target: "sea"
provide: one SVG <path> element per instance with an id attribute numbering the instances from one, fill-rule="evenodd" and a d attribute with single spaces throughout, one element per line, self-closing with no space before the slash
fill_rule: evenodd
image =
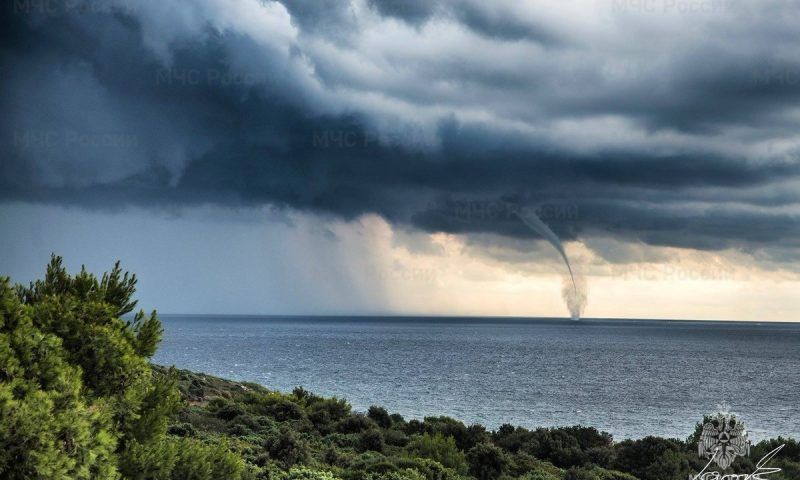
<path id="1" fill-rule="evenodd" d="M 753 442 L 780 436 L 800 439 L 800 324 L 643 320 L 411 317 L 353 317 L 161 315 L 165 336 L 153 362 L 236 380 L 255 382 L 273 390 L 289 392 L 297 385 L 317 394 L 347 399 L 358 412 L 377 404 L 408 419 L 443 415 L 495 429 L 505 423 L 529 428 L 576 425 L 592 426 L 612 434 L 616 440 L 654 436 L 686 439 L 705 415 L 722 410 L 733 412 L 744 422 Z"/>

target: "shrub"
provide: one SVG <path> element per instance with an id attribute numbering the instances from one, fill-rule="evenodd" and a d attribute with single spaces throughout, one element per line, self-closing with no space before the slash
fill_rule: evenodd
<path id="1" fill-rule="evenodd" d="M 681 455 L 681 445 L 678 441 L 652 437 L 646 437 L 640 440 L 627 440 L 620 443 L 617 447 L 617 457 L 614 464 L 615 469 L 630 473 L 641 480 L 660 480 L 666 478 L 672 478 L 687 477 L 690 469 L 688 461 Z"/>
<path id="2" fill-rule="evenodd" d="M 350 464 L 344 476 L 350 478 L 361 480 L 370 473 L 384 474 L 398 470 L 398 466 L 393 463 L 383 455 L 376 452 L 369 451 L 361 454 Z"/>
<path id="3" fill-rule="evenodd" d="M 581 445 L 576 437 L 573 436 L 569 431 L 562 429 L 546 429 L 542 428 L 531 432 L 526 438 L 526 442 L 522 446 L 523 450 L 537 458 L 547 460 L 560 467 L 565 468 L 576 466 L 581 466 L 587 464 L 589 460 L 588 454 L 581 449 Z"/>
<path id="4" fill-rule="evenodd" d="M 403 428 L 406 426 L 406 422 L 402 415 L 394 413 L 396 414 L 390 414 L 390 418 L 391 420 L 393 425 L 394 425 L 398 428 Z"/>
<path id="5" fill-rule="evenodd" d="M 459 450 L 453 438 L 443 436 L 440 432 L 434 435 L 424 434 L 413 439 L 408 445 L 405 450 L 409 455 L 432 459 L 446 467 L 452 469 L 461 474 L 466 474 L 468 467 L 464 453 Z"/>
<path id="6" fill-rule="evenodd" d="M 309 409 L 309 418 L 316 424 L 320 422 L 327 423 L 336 422 L 350 415 L 351 411 L 351 406 L 345 400 L 334 397 L 316 401 L 310 404 Z"/>
<path id="7" fill-rule="evenodd" d="M 309 405 L 315 402 L 323 401 L 325 399 L 306 390 L 302 387 L 295 387 L 292 392 L 292 396 L 296 398 L 302 405 Z"/>
<path id="8" fill-rule="evenodd" d="M 293 467 L 288 472 L 281 476 L 280 480 L 339 480 L 331 472 L 311 469 L 307 467 Z"/>
<path id="9" fill-rule="evenodd" d="M 294 431 L 282 425 L 280 432 L 277 436 L 267 439 L 266 444 L 266 448 L 271 458 L 280 462 L 285 468 L 289 468 L 295 465 L 306 461 L 309 455 L 308 447 L 306 443 L 297 437 Z"/>
<path id="10" fill-rule="evenodd" d="M 387 429 L 392 425 L 392 420 L 389 414 L 385 408 L 376 406 L 371 406 L 368 410 L 367 416 L 375 422 L 378 426 L 382 428 Z"/>
<path id="11" fill-rule="evenodd" d="M 444 436 L 449 436 L 453 437 L 458 447 L 459 448 L 466 451 L 475 445 L 472 432 L 461 422 L 446 416 L 440 416 L 436 417 L 425 417 L 423 425 L 423 432 L 431 434 L 441 433 Z"/>
<path id="12" fill-rule="evenodd" d="M 402 470 L 381 474 L 369 474 L 366 478 L 366 480 L 427 480 L 424 476 L 416 470 L 408 468 Z"/>
<path id="13" fill-rule="evenodd" d="M 492 436 L 495 444 L 508 451 L 513 453 L 517 452 L 534 437 L 534 434 L 523 427 L 517 428 L 508 424 L 503 424 Z"/>
<path id="14" fill-rule="evenodd" d="M 571 468 L 565 473 L 564 480 L 600 480 L 599 477 L 590 471 L 585 469 Z"/>
<path id="15" fill-rule="evenodd" d="M 384 448 L 384 439 L 382 434 L 378 429 L 370 429 L 361 434 L 359 442 L 359 451 L 371 451 L 382 452 Z"/>
<path id="16" fill-rule="evenodd" d="M 260 414 L 267 415 L 278 421 L 297 420 L 304 419 L 306 414 L 302 407 L 290 399 L 283 395 L 275 393 L 271 393 L 266 395 L 260 394 L 252 394 L 250 398 L 253 405 L 252 412 Z"/>
<path id="17" fill-rule="evenodd" d="M 564 427 L 556 429 L 565 433 L 576 439 L 579 446 L 582 450 L 587 450 L 591 448 L 606 447 L 610 446 L 612 443 L 612 439 L 611 435 L 605 432 L 601 432 L 593 427 L 586 427 L 578 425 L 579 426 Z"/>
<path id="18" fill-rule="evenodd" d="M 621 472 L 606 470 L 600 467 L 584 468 L 572 468 L 568 470 L 564 476 L 564 480 L 638 480 L 634 476 Z M 662 477 L 665 478 L 679 478 L 677 477 Z"/>
<path id="19" fill-rule="evenodd" d="M 528 472 L 524 475 L 519 477 L 519 480 L 563 480 L 565 476 L 561 475 L 557 475 L 550 472 L 537 470 L 537 471 Z"/>
<path id="20" fill-rule="evenodd" d="M 543 462 L 537 462 L 537 464 L 528 472 L 519 477 L 522 480 L 563 480 L 565 472 L 549 463 Z"/>
<path id="21" fill-rule="evenodd" d="M 183 422 L 185 423 L 181 423 L 169 426 L 167 432 L 168 434 L 180 437 L 186 437 L 195 436 L 197 432 L 195 428 L 192 424 Z"/>
<path id="22" fill-rule="evenodd" d="M 176 462 L 172 472 L 172 478 L 184 480 L 210 480 L 238 478 L 244 469 L 244 463 L 241 458 L 231 453 L 223 443 L 206 444 L 194 439 L 181 438 L 175 440 Z"/>
<path id="23" fill-rule="evenodd" d="M 401 431 L 392 428 L 385 431 L 384 434 L 385 443 L 389 445 L 395 446 L 402 447 L 406 446 L 409 442 L 409 438 L 406 434 Z"/>
<path id="24" fill-rule="evenodd" d="M 351 415 L 339 421 L 336 425 L 336 431 L 340 433 L 360 433 L 375 428 L 376 426 L 375 422 L 364 415 L 360 414 L 354 414 L 356 415 Z"/>
<path id="25" fill-rule="evenodd" d="M 356 434 L 347 434 L 333 433 L 323 437 L 323 442 L 328 445 L 340 448 L 355 448 L 358 446 L 360 439 L 360 435 Z"/>
<path id="26" fill-rule="evenodd" d="M 413 458 L 407 457 L 398 459 L 395 462 L 398 468 L 405 469 L 411 468 L 423 475 L 426 480 L 462 480 L 461 476 L 453 470 L 445 467 L 438 462 L 430 459 L 420 458 Z"/>
<path id="27" fill-rule="evenodd" d="M 226 403 L 220 407 L 215 414 L 217 418 L 227 421 L 233 420 L 235 418 L 240 415 L 245 415 L 245 410 L 241 405 L 233 403 Z"/>
<path id="28" fill-rule="evenodd" d="M 469 465 L 469 473 L 480 480 L 493 480 L 499 478 L 506 468 L 508 461 L 503 451 L 496 446 L 490 443 L 483 443 L 475 446 L 467 452 L 467 458 Z"/>
<path id="29" fill-rule="evenodd" d="M 516 452 L 518 453 L 508 454 L 509 462 L 508 470 L 511 476 L 518 476 L 534 470 L 538 467 L 541 462 L 525 452 Z"/>

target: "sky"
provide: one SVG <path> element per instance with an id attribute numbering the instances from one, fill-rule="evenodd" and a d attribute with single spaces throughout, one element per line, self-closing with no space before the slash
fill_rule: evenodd
<path id="1" fill-rule="evenodd" d="M 0 273 L 22 283 L 40 277 L 52 252 L 63 256 L 70 269 L 106 270 L 117 259 L 139 276 L 140 306 L 166 313 L 567 316 L 562 294 L 569 276 L 556 249 L 518 219 L 519 211 L 536 215 L 560 238 L 588 298 L 583 316 L 594 317 L 800 321 L 800 9 L 800 3 L 765 0 L 493 0 L 183 0 L 35 1 L 4 2 L 0 36 Z"/>

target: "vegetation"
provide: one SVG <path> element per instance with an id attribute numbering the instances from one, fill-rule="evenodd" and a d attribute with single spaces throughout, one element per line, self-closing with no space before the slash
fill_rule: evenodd
<path id="1" fill-rule="evenodd" d="M 116 267 L 99 279 L 84 270 L 74 276 L 68 275 L 59 258 L 54 257 L 43 280 L 26 287 L 12 285 L 8 279 L 0 279 L 0 479 L 118 479 L 420 480 L 501 479 L 548 480 L 682 480 L 705 466 L 696 453 L 696 433 L 686 441 L 651 437 L 615 443 L 609 435 L 586 426 L 530 429 L 505 425 L 492 433 L 479 425 L 468 426 L 446 416 L 407 420 L 376 405 L 364 413 L 354 411 L 344 399 L 319 397 L 299 387 L 290 393 L 275 392 L 257 384 L 229 381 L 202 374 L 151 365 L 149 361 L 156 349 L 163 331 L 155 313 L 133 315 L 136 278 Z M 800 445 L 793 440 L 775 439 L 754 445 L 749 459 L 738 459 L 732 468 L 741 473 L 755 471 L 755 461 L 780 444 L 787 445 L 770 465 L 784 469 L 768 478 L 779 480 L 800 478 Z"/>

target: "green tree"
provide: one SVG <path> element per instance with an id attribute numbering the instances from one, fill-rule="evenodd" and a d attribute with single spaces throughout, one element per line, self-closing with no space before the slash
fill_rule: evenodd
<path id="1" fill-rule="evenodd" d="M 416 437 L 406 446 L 406 452 L 412 456 L 427 458 L 434 460 L 446 467 L 452 469 L 461 474 L 466 474 L 468 467 L 464 453 L 459 450 L 453 437 L 446 437 L 439 433 L 434 434 L 436 435 L 424 434 Z"/>
<path id="2" fill-rule="evenodd" d="M 369 407 L 368 411 L 367 416 L 374 421 L 381 428 L 387 429 L 392 425 L 392 421 L 389 414 L 385 408 L 373 405 Z"/>
<path id="3" fill-rule="evenodd" d="M 620 443 L 617 449 L 617 457 L 615 461 L 615 469 L 630 473 L 642 480 L 660 480 L 670 478 L 686 478 L 690 472 L 690 466 L 688 461 L 682 453 L 682 444 L 676 440 L 664 439 L 650 436 L 639 440 L 627 440 Z"/>
<path id="4" fill-rule="evenodd" d="M 499 478 L 507 467 L 508 461 L 504 452 L 498 447 L 490 443 L 483 443 L 475 446 L 467 452 L 467 459 L 469 463 L 469 473 L 480 480 L 493 480 Z"/>
<path id="5" fill-rule="evenodd" d="M 162 329 L 156 314 L 140 312 L 127 320 L 122 317 L 134 311 L 136 277 L 121 270 L 119 263 L 100 279 L 83 269 L 75 276 L 68 275 L 60 257 L 53 256 L 43 279 L 29 285 L 12 288 L 8 278 L 0 278 L 0 446 L 0 477 L 10 479 L 36 479 L 197 478 L 237 478 L 242 466 L 220 445 L 199 445 L 193 440 L 168 437 L 166 431 L 170 416 L 179 405 L 179 395 L 172 372 L 155 372 L 149 362 L 160 341 Z M 199 448 L 212 467 L 208 474 L 185 475 L 179 470 Z"/>
<path id="6" fill-rule="evenodd" d="M 359 436 L 358 449 L 361 451 L 370 451 L 383 452 L 385 445 L 383 435 L 380 430 L 375 429 L 371 429 L 364 432 Z"/>
<path id="7" fill-rule="evenodd" d="M 279 462 L 287 468 L 300 464 L 307 460 L 309 452 L 306 442 L 299 438 L 292 429 L 285 425 L 280 428 L 280 433 L 276 436 L 267 440 L 266 445 L 269 456 Z"/>

